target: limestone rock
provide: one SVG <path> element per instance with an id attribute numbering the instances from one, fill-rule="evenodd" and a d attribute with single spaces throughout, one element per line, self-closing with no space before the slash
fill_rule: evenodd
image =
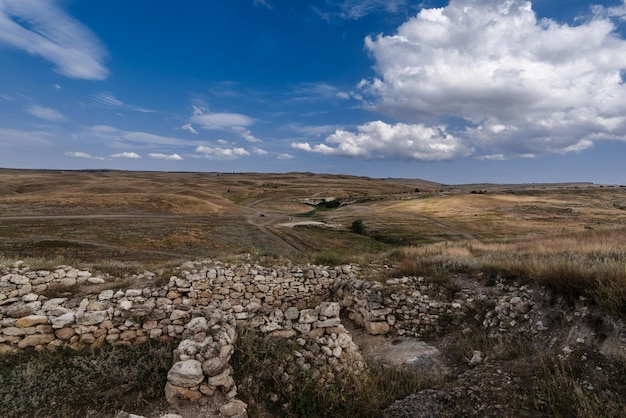
<path id="1" fill-rule="evenodd" d="M 374 322 L 366 321 L 365 324 L 365 328 L 367 333 L 371 335 L 380 335 L 385 334 L 389 332 L 390 328 L 389 324 L 386 322 Z"/>
<path id="2" fill-rule="evenodd" d="M 48 324 L 48 317 L 41 315 L 28 315 L 20 318 L 15 322 L 15 326 L 19 328 L 25 328 L 30 327 L 41 324 Z"/>
<path id="3" fill-rule="evenodd" d="M 340 307 L 339 303 L 335 302 L 323 302 L 318 306 L 320 306 L 320 310 L 319 314 L 320 316 L 324 316 L 328 318 L 334 318 L 339 316 L 340 311 Z"/>
<path id="4" fill-rule="evenodd" d="M 104 311 L 90 311 L 86 312 L 81 316 L 77 317 L 76 320 L 77 324 L 82 325 L 95 325 L 99 324 L 108 319 L 108 312 L 103 310 Z"/>
<path id="5" fill-rule="evenodd" d="M 24 303 L 18 302 L 9 307 L 6 311 L 6 315 L 12 318 L 20 318 L 35 314 L 35 311 L 32 306 L 28 305 Z"/>
<path id="6" fill-rule="evenodd" d="M 165 395 L 166 401 L 170 404 L 177 404 L 178 399 L 187 400 L 194 402 L 199 400 L 203 395 L 200 391 L 184 387 L 180 387 L 172 384 L 168 382 L 165 388 Z"/>
<path id="7" fill-rule="evenodd" d="M 317 312 L 313 309 L 306 309 L 301 311 L 300 312 L 299 322 L 302 323 L 313 323 L 317 321 L 318 317 L 318 316 Z"/>
<path id="8" fill-rule="evenodd" d="M 28 335 L 18 343 L 18 348 L 23 348 L 46 344 L 54 340 L 55 336 L 51 334 L 35 334 L 33 335 Z"/>
<path id="9" fill-rule="evenodd" d="M 51 318 L 50 323 L 52 324 L 53 328 L 58 329 L 63 328 L 75 322 L 75 313 L 70 311 L 63 314 L 57 317 L 55 317 Z"/>
<path id="10" fill-rule="evenodd" d="M 205 375 L 210 377 L 215 376 L 223 372 L 229 365 L 229 358 L 222 358 L 216 357 L 205 361 L 202 365 L 202 369 Z"/>
<path id="11" fill-rule="evenodd" d="M 229 403 L 222 406 L 219 411 L 221 415 L 228 418 L 236 416 L 240 416 L 242 417 L 247 415 L 247 404 L 240 400 L 234 399 L 229 402 Z"/>
<path id="12" fill-rule="evenodd" d="M 203 381 L 204 377 L 202 369 L 202 364 L 199 360 L 189 359 L 191 360 L 180 361 L 174 364 L 168 373 L 168 381 L 172 384 L 176 386 L 187 388 L 199 385 Z"/>

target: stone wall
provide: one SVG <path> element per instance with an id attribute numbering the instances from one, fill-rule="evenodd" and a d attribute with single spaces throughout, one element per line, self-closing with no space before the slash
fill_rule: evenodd
<path id="1" fill-rule="evenodd" d="M 276 308 L 302 308 L 314 306 L 331 296 L 336 281 L 346 280 L 351 277 L 339 270 L 316 267 L 299 267 L 271 269 L 249 265 L 238 266 L 209 261 L 199 263 L 185 263 L 165 285 L 158 287 L 152 285 L 156 274 L 147 272 L 141 276 L 132 278 L 143 287 L 116 290 L 117 281 L 107 276 L 94 276 L 88 271 L 62 266 L 51 271 L 33 271 L 20 263 L 0 270 L 0 350 L 31 347 L 38 349 L 66 346 L 77 348 L 89 346 L 95 347 L 105 343 L 139 343 L 152 339 L 180 339 L 184 337 L 185 324 L 194 317 L 209 315 L 216 309 L 232 314 L 236 320 L 254 320 L 260 325 L 270 321 L 268 316 Z M 53 289 L 56 294 L 64 290 L 81 291 L 74 286 L 101 287 L 97 292 L 80 297 L 48 297 Z"/>
<path id="2" fill-rule="evenodd" d="M 452 295 L 445 287 L 426 282 L 423 277 L 404 277 L 385 280 L 384 284 L 380 282 L 365 281 L 356 279 L 339 283 L 336 292 L 336 297 L 349 314 L 349 318 L 365 328 L 369 334 L 385 334 L 392 333 L 397 335 L 420 336 L 442 332 L 450 325 L 458 325 L 467 312 L 472 300 L 470 291 L 462 289 Z"/>
<path id="3" fill-rule="evenodd" d="M 180 340 L 168 379 L 166 398 L 173 403 L 183 400 L 204 402 L 213 397 L 223 397 L 223 416 L 245 415 L 245 404 L 237 400 L 230 359 L 233 352 L 237 326 L 245 325 L 274 338 L 290 338 L 299 347 L 294 363 L 321 380 L 343 370 L 359 371 L 364 367 L 359 351 L 339 318 L 341 311 L 370 334 L 406 335 L 419 337 L 441 333 L 470 321 L 491 333 L 517 333 L 542 338 L 548 329 L 552 313 L 561 311 L 564 320 L 573 323 L 566 340 L 565 353 L 574 345 L 600 341 L 602 352 L 623 352 L 626 339 L 622 325 L 604 319 L 602 327 L 575 320 L 591 318 L 587 301 L 581 298 L 574 309 L 541 309 L 556 300 L 548 290 L 536 286 L 498 283 L 491 287 L 479 287 L 475 279 L 451 278 L 452 282 L 441 285 L 416 277 L 369 280 L 361 280 L 359 266 L 347 265 L 332 268 L 317 266 L 287 266 L 271 268 L 245 263 L 238 265 L 206 260 L 199 262 L 188 262 L 172 270 L 169 279 L 156 272 L 145 272 L 123 280 L 63 265 L 52 270 L 33 270 L 19 261 L 9 266 L 0 265 L 0 352 L 31 348 L 42 350 L 65 346 L 78 349 L 109 344 L 137 344 L 153 339 L 164 341 Z"/>

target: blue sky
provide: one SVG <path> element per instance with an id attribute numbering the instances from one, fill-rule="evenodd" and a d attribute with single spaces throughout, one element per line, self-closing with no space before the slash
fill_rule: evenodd
<path id="1" fill-rule="evenodd" d="M 24 168 L 247 172 L 304 171 L 386 177 L 422 178 L 446 183 L 591 181 L 599 183 L 626 184 L 626 36 L 626 4 L 622 1 L 590 2 L 574 0 L 454 0 L 450 1 L 372 0 L 243 0 L 221 1 L 189 0 L 177 2 L 161 0 L 0 0 L 0 167 Z"/>

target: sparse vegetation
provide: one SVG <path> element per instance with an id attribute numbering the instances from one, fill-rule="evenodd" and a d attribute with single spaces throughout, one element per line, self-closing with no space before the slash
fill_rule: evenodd
<path id="1" fill-rule="evenodd" d="M 447 242 L 421 247 L 406 247 L 392 251 L 389 256 L 396 267 L 396 274 L 431 275 L 440 275 L 442 271 L 449 273 L 460 272 L 478 273 L 483 272 L 491 276 L 512 279 L 533 281 L 554 289 L 559 292 L 574 295 L 584 295 L 592 298 L 610 313 L 626 316 L 626 232 L 626 228 L 602 231 L 589 230 L 573 234 L 567 234 L 549 237 L 536 237 L 504 242 L 479 242 L 475 241 Z"/>
<path id="2" fill-rule="evenodd" d="M 121 409 L 128 411 L 140 411 L 148 409 L 151 403 L 162 399 L 167 373 L 171 366 L 173 345 L 151 342 L 133 347 L 123 346 L 106 346 L 100 349 L 76 351 L 68 349 L 59 349 L 52 352 L 8 354 L 0 354 L 0 408 L 2 417 L 64 417 L 113 415 Z"/>
<path id="3" fill-rule="evenodd" d="M 529 391 L 527 395 L 526 403 L 545 416 L 565 418 L 573 417 L 582 418 L 611 417 L 626 417 L 626 359 L 622 356 L 613 356 L 605 357 L 598 354 L 591 354 L 580 351 L 574 353 L 564 360 L 554 357 L 543 356 L 533 368 L 534 373 L 527 383 Z"/>
<path id="4" fill-rule="evenodd" d="M 313 256 L 313 263 L 319 265 L 337 266 L 338 265 L 345 264 L 349 261 L 346 257 L 334 250 L 324 250 L 317 253 Z"/>
<path id="5" fill-rule="evenodd" d="M 304 417 L 379 417 L 383 408 L 394 401 L 422 389 L 429 388 L 442 382 L 438 379 L 419 375 L 391 367 L 382 368 L 374 366 L 359 374 L 349 374 L 345 376 L 336 376 L 323 384 L 318 383 L 309 373 L 299 370 L 295 362 L 294 352 L 300 347 L 295 342 L 284 339 L 267 339 L 262 335 L 248 329 L 240 328 L 232 363 L 235 370 L 234 378 L 239 382 L 239 393 L 241 398 L 250 405 L 248 413 L 253 417 L 261 416 L 264 409 L 281 416 Z"/>

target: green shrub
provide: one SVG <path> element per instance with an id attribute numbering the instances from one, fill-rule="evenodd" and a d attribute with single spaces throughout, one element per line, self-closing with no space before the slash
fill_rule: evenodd
<path id="1" fill-rule="evenodd" d="M 353 220 L 351 227 L 352 232 L 359 234 L 364 234 L 366 233 L 366 229 L 364 223 L 362 219 L 358 219 L 354 221 Z"/>

